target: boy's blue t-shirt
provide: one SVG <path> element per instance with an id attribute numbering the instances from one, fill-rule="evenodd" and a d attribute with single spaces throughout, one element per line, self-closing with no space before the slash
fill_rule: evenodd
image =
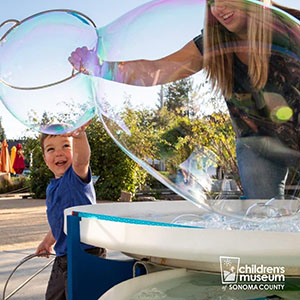
<path id="1" fill-rule="evenodd" d="M 71 165 L 70 168 L 65 172 L 63 176 L 57 179 L 51 179 L 46 191 L 46 200 L 48 221 L 52 231 L 52 233 L 56 241 L 54 248 L 57 256 L 61 256 L 67 254 L 67 239 L 63 230 L 64 222 L 64 209 L 73 206 L 95 204 L 96 202 L 95 190 L 92 181 L 91 171 L 89 168 L 88 178 L 87 182 L 83 182 L 73 170 Z M 83 248 L 90 248 L 90 246 L 82 244 Z"/>

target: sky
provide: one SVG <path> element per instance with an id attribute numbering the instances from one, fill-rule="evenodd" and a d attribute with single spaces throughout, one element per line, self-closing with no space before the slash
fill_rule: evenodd
<path id="1" fill-rule="evenodd" d="M 13 19 L 22 20 L 29 16 L 39 12 L 51 9 L 71 9 L 76 10 L 86 15 L 92 19 L 99 28 L 111 22 L 123 14 L 146 2 L 150 2 L 147 0 L 68 0 L 15 0 L 13 1 L 2 1 L 0 12 L 0 23 L 8 19 Z M 34 134 L 34 132 L 26 127 L 19 121 L 6 109 L 4 105 L 0 101 L 0 115 L 5 132 L 8 139 L 13 139 Z M 278 3 L 295 8 L 300 8 L 299 0 L 281 0 L 276 2 Z M 0 31 L 1 35 L 4 33 Z M 1 64 L 1 57 L 0 59 L 0 66 Z"/>
<path id="2" fill-rule="evenodd" d="M 101 27 L 111 22 L 123 14 L 148 1 L 144 0 L 84 0 L 86 1 L 78 0 L 45 0 L 41 1 L 35 0 L 16 0 L 14 1 L 1 1 L 0 18 L 0 23 L 8 19 L 13 19 L 22 20 L 38 12 L 39 12 L 51 9 L 72 9 L 80 12 L 91 18 L 98 27 Z M 26 127 L 9 112 L 4 105 L 0 101 L 0 115 L 7 139 L 11 139 L 34 134 L 34 132 Z M 4 34 L 0 30 L 1 35 Z"/>

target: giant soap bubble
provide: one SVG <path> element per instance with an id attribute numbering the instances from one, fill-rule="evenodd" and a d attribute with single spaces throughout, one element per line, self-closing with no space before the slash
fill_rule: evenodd
<path id="1" fill-rule="evenodd" d="M 131 157 L 162 183 L 186 199 L 208 210 L 248 220 L 263 222 L 270 218 L 276 222 L 286 217 L 297 218 L 300 207 L 298 185 L 300 178 L 298 168 L 300 160 L 299 143 L 299 123 L 298 119 L 300 90 L 299 73 L 299 21 L 293 16 L 277 7 L 268 7 L 258 1 L 218 1 L 214 2 L 200 1 L 179 1 L 154 1 L 139 7 L 99 30 L 99 40 L 98 55 L 100 59 L 99 72 L 93 77 L 99 114 L 107 130 L 116 143 Z M 185 77 L 199 70 L 200 52 L 187 47 L 188 56 L 179 50 L 194 39 L 204 56 L 203 70 L 191 77 Z M 213 89 L 206 75 L 226 83 Z M 180 78 L 179 74 L 186 78 L 156 88 L 158 84 Z M 213 14 L 217 10 L 221 24 L 217 22 Z M 243 201 L 227 200 L 240 198 L 247 198 Z M 218 94 L 218 87 L 224 90 Z M 178 50 L 178 55 L 170 55 Z"/>
<path id="2" fill-rule="evenodd" d="M 95 112 L 93 92 L 93 87 L 88 77 L 82 73 L 72 74 L 73 70 L 68 61 L 68 57 L 74 48 L 84 44 L 91 49 L 97 46 L 97 34 L 95 26 L 91 20 L 78 12 L 70 11 L 47 11 L 35 15 L 15 24 L 2 38 L 0 46 L 0 77 L 1 81 L 0 96 L 4 104 L 15 117 L 29 127 L 40 131 L 54 134 L 66 132 L 77 128 L 85 123 L 94 116 Z"/>
<path id="3" fill-rule="evenodd" d="M 62 39 L 63 52 L 55 52 L 58 62 L 53 59 L 53 68 L 61 67 L 61 72 L 54 72 L 48 64 L 24 68 L 31 71 L 30 76 L 18 76 L 19 69 L 30 55 L 31 47 L 21 55 L 11 72 L 9 64 L 2 66 L 0 71 L 1 79 L 7 83 L 2 89 L 2 97 L 7 107 L 27 125 L 46 123 L 49 112 L 67 124 L 59 129 L 66 132 L 89 119 L 96 110 L 107 131 L 120 148 L 163 184 L 184 198 L 209 211 L 244 220 L 254 220 L 262 223 L 271 218 L 277 224 L 288 218 L 295 221 L 300 208 L 298 185 L 300 178 L 298 168 L 300 160 L 299 133 L 300 92 L 299 73 L 299 22 L 292 11 L 287 12 L 278 7 L 266 6 L 259 1 L 156 0 L 140 6 L 109 24 L 96 30 L 86 18 L 70 12 L 53 12 L 61 17 L 61 23 L 51 18 L 43 24 L 48 28 L 48 21 L 55 27 L 62 23 L 62 31 L 69 30 L 75 35 L 74 44 Z M 40 95 L 34 98 L 35 89 L 28 93 L 10 86 L 27 87 L 37 87 L 37 93 L 44 91 L 48 97 L 50 92 L 39 87 L 68 78 L 73 68 L 66 60 L 70 55 L 74 68 L 83 72 L 48 89 L 61 87 L 65 84 L 75 84 L 63 89 L 69 97 L 55 97 L 55 106 L 66 105 L 58 113 L 47 107 L 36 113 L 41 106 Z M 19 57 L 12 42 L 11 51 L 1 49 L 8 58 Z M 48 54 L 56 49 L 45 42 L 46 49 L 40 49 L 35 55 Z M 20 106 L 16 104 L 19 98 L 17 94 L 28 95 Z M 76 117 L 70 122 L 64 114 L 66 107 L 69 114 Z M 67 22 L 78 22 L 78 27 L 69 26 Z M 11 31 L 6 37 L 8 46 Z M 19 38 L 14 43 L 20 43 L 23 39 Z M 235 201 L 244 197 L 246 201 Z M 26 98 L 28 103 L 24 112 Z M 78 106 L 80 111 L 73 112 Z M 56 133 L 61 132 L 54 127 Z"/>

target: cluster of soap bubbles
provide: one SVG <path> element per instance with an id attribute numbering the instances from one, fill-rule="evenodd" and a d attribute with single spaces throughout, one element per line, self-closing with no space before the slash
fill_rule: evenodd
<path id="1" fill-rule="evenodd" d="M 179 96 L 181 105 L 172 103 L 177 82 L 157 88 L 157 76 L 165 70 L 160 70 L 154 75 L 152 83 L 143 84 L 140 72 L 152 72 L 140 66 L 129 74 L 122 74 L 122 69 L 109 69 L 101 79 L 101 70 L 94 76 L 86 74 L 80 64 L 75 71 L 68 59 L 75 49 L 85 47 L 99 56 L 99 67 L 105 62 L 144 61 L 158 60 L 177 51 L 196 37 L 203 35 L 207 13 L 213 3 L 203 0 L 155 0 L 136 8 L 106 26 L 99 28 L 84 14 L 67 10 L 58 10 L 39 13 L 16 24 L 2 37 L 0 47 L 0 98 L 9 111 L 22 123 L 35 130 L 51 134 L 60 134 L 75 130 L 98 114 L 107 131 L 119 147 L 157 179 L 182 197 L 208 210 L 250 219 L 254 212 L 273 217 L 294 214 L 296 208 L 290 207 L 284 211 L 270 211 L 270 205 L 244 208 L 234 211 L 223 199 L 239 198 L 242 194 L 242 188 L 237 176 L 237 168 L 234 151 L 234 138 L 227 109 L 220 104 L 223 100 L 208 83 L 204 70 L 180 83 L 191 88 Z M 275 46 L 265 45 L 261 46 L 272 50 L 277 58 L 269 71 L 275 74 L 285 64 L 287 71 L 286 78 L 280 78 L 279 85 L 289 79 L 290 89 L 283 92 L 299 93 L 297 84 L 299 56 L 299 23 L 295 18 L 275 7 L 267 7 L 277 22 L 264 24 L 273 32 L 273 43 L 276 35 L 283 36 L 285 31 L 287 40 L 278 39 Z M 276 92 L 268 93 L 263 90 L 257 93 L 256 105 L 268 115 L 267 128 L 276 128 L 295 119 L 294 108 L 295 100 L 291 100 L 292 104 L 281 97 L 275 96 Z M 168 79 L 176 78 L 176 71 L 190 68 L 187 61 L 169 61 Z M 245 44 L 222 41 L 226 53 L 243 52 Z M 263 6 L 262 2 L 246 0 L 247 16 L 255 16 L 256 9 Z M 234 98 L 240 108 L 251 100 L 247 94 Z M 136 78 L 135 85 L 126 84 L 126 77 Z M 293 182 L 296 192 L 299 174 L 295 171 Z M 284 161 L 290 159 L 284 150 L 279 154 Z M 264 127 L 266 121 L 256 115 L 256 121 Z M 213 48 L 205 49 L 212 55 L 220 50 Z M 241 61 L 237 67 L 241 73 L 245 67 Z M 242 81 L 233 83 L 237 92 Z M 200 54 L 191 55 L 190 60 L 194 62 Z M 177 124 L 170 121 L 177 117 Z M 290 198 L 295 199 L 293 191 Z M 238 1 L 232 1 L 234 7 Z M 256 23 L 263 22 L 257 18 Z M 241 113 L 240 118 L 246 119 Z"/>
<path id="2" fill-rule="evenodd" d="M 198 227 L 204 229 L 233 230 L 259 231 L 282 232 L 300 232 L 300 218 L 299 214 L 300 208 L 300 199 L 296 198 L 283 200 L 273 199 L 266 202 L 259 202 L 248 200 L 246 200 L 244 204 L 248 207 L 245 215 L 241 215 L 240 218 L 213 213 L 207 214 L 208 213 L 196 214 L 186 214 L 180 215 L 173 219 L 172 224 Z M 231 207 L 234 207 L 234 203 L 230 203 Z M 226 200 L 230 202 L 235 200 Z M 288 217 L 289 218 L 283 218 L 281 217 Z M 240 212 L 244 210 L 239 210 Z"/>

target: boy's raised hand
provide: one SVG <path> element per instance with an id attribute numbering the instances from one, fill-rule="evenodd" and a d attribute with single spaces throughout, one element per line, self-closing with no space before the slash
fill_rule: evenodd
<path id="1" fill-rule="evenodd" d="M 92 120 L 90 120 L 83 125 L 75 130 L 68 133 L 62 134 L 60 135 L 63 136 L 67 137 L 71 137 L 75 138 L 78 137 L 83 133 L 85 132 L 86 127 L 92 123 Z"/>
<path id="2" fill-rule="evenodd" d="M 77 129 L 71 132 L 64 134 L 60 135 L 62 136 L 71 137 L 73 138 L 73 144 L 72 148 L 73 154 L 72 164 L 74 172 L 85 182 L 88 178 L 88 174 L 90 158 L 90 148 L 85 130 L 88 125 L 93 121 L 91 120 L 86 123 Z"/>

